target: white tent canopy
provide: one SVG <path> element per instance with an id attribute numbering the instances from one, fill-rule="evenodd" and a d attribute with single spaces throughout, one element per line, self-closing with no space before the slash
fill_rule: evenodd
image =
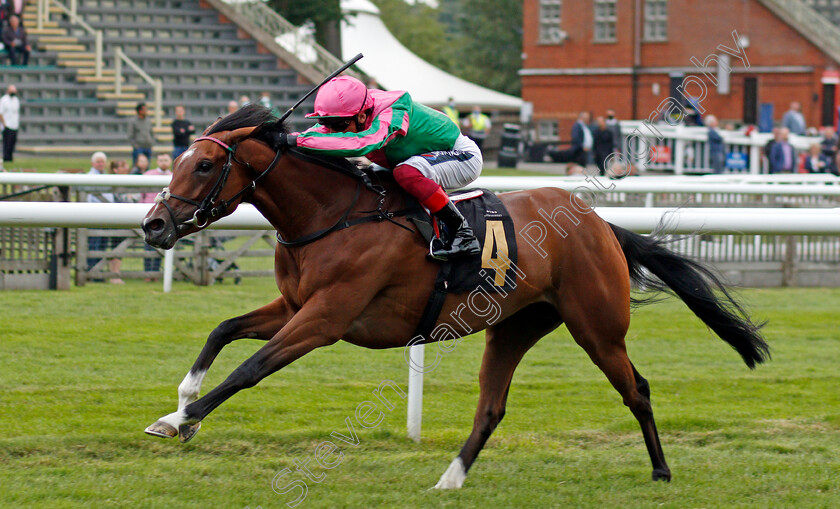
<path id="1" fill-rule="evenodd" d="M 342 52 L 345 60 L 358 53 L 364 53 L 365 57 L 356 64 L 364 72 L 373 78 L 385 90 L 408 90 L 414 100 L 432 107 L 441 108 L 452 96 L 460 109 L 468 109 L 476 105 L 487 111 L 519 111 L 523 105 L 520 98 L 494 91 L 458 78 L 439 69 L 418 57 L 401 44 L 390 32 L 380 18 L 378 8 L 368 0 L 341 0 L 343 12 L 355 14 L 342 24 Z"/>

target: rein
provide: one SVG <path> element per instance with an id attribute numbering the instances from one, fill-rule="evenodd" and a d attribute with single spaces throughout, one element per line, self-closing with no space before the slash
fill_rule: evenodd
<path id="1" fill-rule="evenodd" d="M 328 169 L 353 177 L 358 182 L 350 206 L 333 226 L 303 236 L 291 241 L 284 240 L 278 231 L 276 235 L 279 244 L 288 247 L 296 247 L 308 244 L 324 237 L 333 232 L 366 222 L 386 220 L 413 233 L 411 229 L 397 222 L 393 218 L 413 213 L 416 209 L 409 209 L 393 212 L 383 210 L 385 190 L 381 185 L 373 184 L 367 174 L 357 168 L 339 165 L 331 161 L 309 155 L 291 148 L 288 154 L 305 161 L 314 162 Z M 162 203 L 167 210 L 173 223 L 177 224 L 173 211 L 168 202 L 169 197 L 196 206 L 192 219 L 181 224 L 192 224 L 201 229 L 205 228 L 211 220 L 225 213 L 231 204 L 246 193 L 252 193 L 256 188 L 256 184 L 274 169 L 284 152 L 279 149 L 269 166 L 245 187 L 228 200 L 222 200 L 219 205 L 213 206 L 229 177 L 233 161 L 254 172 L 249 163 L 237 159 L 235 154 L 237 145 L 229 146 L 220 140 L 210 136 L 203 136 L 195 139 L 193 143 L 204 140 L 216 143 L 227 151 L 227 159 L 219 176 L 210 191 L 201 202 L 185 197 L 172 194 L 166 186 L 155 199 L 155 203 Z M 362 185 L 379 196 L 377 209 L 363 212 L 371 215 L 353 220 L 347 221 L 361 194 Z"/>

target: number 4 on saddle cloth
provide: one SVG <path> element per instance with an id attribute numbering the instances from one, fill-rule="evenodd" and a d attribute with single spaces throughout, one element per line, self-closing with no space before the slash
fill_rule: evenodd
<path id="1" fill-rule="evenodd" d="M 480 256 L 468 257 L 441 263 L 434 287 L 414 336 L 421 335 L 427 338 L 435 324 L 447 293 L 469 293 L 477 290 L 506 295 L 517 286 L 517 246 L 513 221 L 501 200 L 492 191 L 481 189 L 456 192 L 450 195 L 451 199 L 472 228 L 482 247 Z M 432 242 L 437 226 L 432 223 L 433 219 L 427 215 L 411 215 L 411 219 L 427 242 Z"/>

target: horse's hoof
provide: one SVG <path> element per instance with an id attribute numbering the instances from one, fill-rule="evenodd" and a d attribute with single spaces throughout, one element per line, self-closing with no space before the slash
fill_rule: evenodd
<path id="1" fill-rule="evenodd" d="M 462 487 L 466 477 L 466 471 L 463 462 L 460 457 L 456 457 L 449 467 L 434 487 L 434 489 L 459 489 Z"/>
<path id="2" fill-rule="evenodd" d="M 652 481 L 660 481 L 671 482 L 671 474 L 669 470 L 658 469 L 654 469 L 652 475 Z"/>
<path id="3" fill-rule="evenodd" d="M 192 439 L 199 430 L 201 426 L 201 421 L 190 424 L 181 424 L 178 429 L 179 438 L 182 443 L 185 443 Z"/>
<path id="4" fill-rule="evenodd" d="M 165 422 L 161 421 L 157 421 L 145 429 L 146 434 L 163 438 L 173 438 L 178 435 L 178 430 L 171 425 Z"/>

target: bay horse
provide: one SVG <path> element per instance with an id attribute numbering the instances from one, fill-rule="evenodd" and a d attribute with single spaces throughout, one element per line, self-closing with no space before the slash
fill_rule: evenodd
<path id="1" fill-rule="evenodd" d="M 429 248 L 404 217 L 393 216 L 389 221 L 371 221 L 349 228 L 338 229 L 339 223 L 365 217 L 373 210 L 397 211 L 406 207 L 407 199 L 394 182 L 385 182 L 385 194 L 361 189 L 353 177 L 282 143 L 286 127 L 259 105 L 250 105 L 216 122 L 176 160 L 171 184 L 160 195 L 142 223 L 148 245 L 168 249 L 179 239 L 230 213 L 243 201 L 250 202 L 277 230 L 278 238 L 308 241 L 278 243 L 275 253 L 275 274 L 280 296 L 257 310 L 222 322 L 212 333 L 178 389 L 178 409 L 145 429 L 151 435 L 189 440 L 197 432 L 202 420 L 224 401 L 313 350 L 342 341 L 370 349 L 405 348 L 419 322 L 439 267 L 425 258 Z M 438 320 L 462 336 L 486 328 L 486 344 L 480 371 L 480 394 L 472 431 L 435 488 L 460 488 L 482 447 L 503 418 L 512 375 L 526 352 L 541 338 L 565 322 L 572 336 L 608 378 L 638 422 L 653 466 L 652 479 L 669 481 L 672 475 L 665 460 L 651 408 L 649 384 L 629 360 L 624 343 L 630 320 L 631 280 L 676 294 L 703 322 L 736 350 L 750 368 L 769 358 L 769 348 L 756 325 L 713 273 L 689 259 L 668 250 L 661 241 L 635 234 L 605 222 L 589 209 L 575 216 L 555 213 L 554 226 L 566 235 L 548 235 L 536 250 L 527 248 L 520 231 L 519 268 L 524 276 L 500 304 L 500 314 L 491 323 L 479 316 L 455 311 L 466 302 L 467 294 L 448 294 Z M 561 189 L 546 188 L 499 194 L 518 228 L 541 219 L 541 211 L 575 210 L 574 196 Z M 200 383 L 222 347 L 239 338 L 256 338 L 267 342 L 209 393 L 199 398 Z"/>

